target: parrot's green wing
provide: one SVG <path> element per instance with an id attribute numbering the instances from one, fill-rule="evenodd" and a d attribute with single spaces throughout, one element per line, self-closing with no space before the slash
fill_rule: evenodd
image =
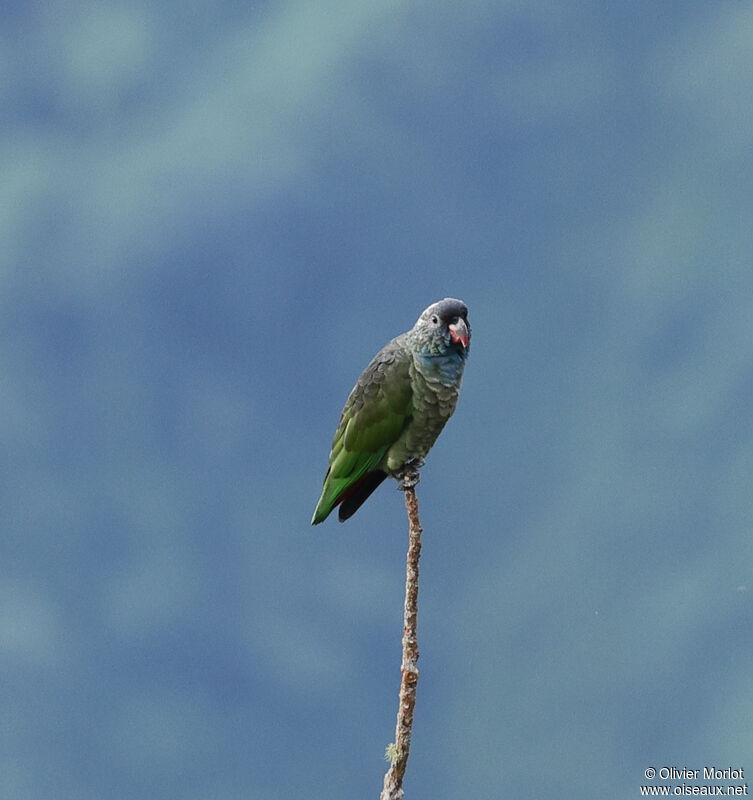
<path id="1" fill-rule="evenodd" d="M 402 342 L 402 337 L 397 337 L 378 353 L 359 378 L 345 405 L 334 437 L 322 493 L 312 519 L 312 524 L 319 524 L 340 503 L 364 481 L 371 479 L 370 474 L 377 468 L 388 449 L 395 443 L 409 422 L 412 411 L 412 396 L 410 374 L 411 355 Z M 380 473 L 372 489 L 382 481 L 384 474 Z"/>

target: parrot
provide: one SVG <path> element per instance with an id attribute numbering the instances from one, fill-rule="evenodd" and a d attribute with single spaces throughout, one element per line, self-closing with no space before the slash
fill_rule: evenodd
<path id="1" fill-rule="evenodd" d="M 359 377 L 344 406 L 333 440 L 322 491 L 311 521 L 312 526 L 323 522 L 338 505 L 340 523 L 351 517 L 388 476 L 402 482 L 408 470 L 416 470 L 423 465 L 426 456 L 457 406 L 465 364 L 470 350 L 471 330 L 466 303 L 454 298 L 445 298 L 428 306 L 421 314 L 412 329 L 394 338 L 378 352 Z"/>

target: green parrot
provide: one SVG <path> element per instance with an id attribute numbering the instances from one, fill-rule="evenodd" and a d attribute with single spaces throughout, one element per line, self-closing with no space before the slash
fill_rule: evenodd
<path id="1" fill-rule="evenodd" d="M 439 434 L 456 407 L 470 345 L 471 332 L 466 305 L 461 300 L 446 298 L 429 306 L 420 316 L 412 329 L 394 338 L 375 356 L 358 379 L 345 404 L 333 441 L 322 492 L 311 521 L 312 525 L 322 523 L 338 504 L 340 522 L 350 518 L 388 475 L 401 481 L 407 469 L 420 467 Z"/>

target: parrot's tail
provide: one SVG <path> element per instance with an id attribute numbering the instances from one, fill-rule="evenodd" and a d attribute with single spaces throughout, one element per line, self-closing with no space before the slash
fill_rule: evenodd
<path id="1" fill-rule="evenodd" d="M 387 477 L 387 473 L 380 470 L 375 470 L 363 476 L 350 490 L 346 492 L 339 508 L 338 517 L 339 521 L 343 522 L 352 516 L 383 481 Z"/>

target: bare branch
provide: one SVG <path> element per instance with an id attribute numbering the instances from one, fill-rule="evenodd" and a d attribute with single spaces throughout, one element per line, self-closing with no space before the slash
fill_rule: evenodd
<path id="1" fill-rule="evenodd" d="M 419 567 L 422 528 L 420 522 L 415 487 L 419 480 L 419 472 L 414 469 L 405 474 L 402 483 L 409 522 L 409 543 L 406 562 L 406 586 L 404 606 L 404 624 L 402 646 L 401 682 L 396 727 L 395 741 L 388 749 L 391 764 L 384 777 L 384 785 L 379 800 L 403 800 L 402 783 L 407 764 L 410 747 L 416 692 L 419 674 L 417 663 L 419 656 L 417 636 L 417 611 Z"/>

